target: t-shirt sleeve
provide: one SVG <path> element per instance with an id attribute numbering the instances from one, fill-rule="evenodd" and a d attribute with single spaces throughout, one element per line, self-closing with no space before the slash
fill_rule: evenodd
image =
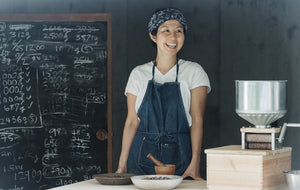
<path id="1" fill-rule="evenodd" d="M 127 93 L 130 93 L 137 96 L 137 95 L 139 91 L 139 87 L 138 83 L 139 79 L 137 72 L 136 68 L 135 70 L 134 68 L 131 73 L 127 82 L 127 83 L 124 94 L 127 95 Z"/>
<path id="2" fill-rule="evenodd" d="M 193 89 L 200 86 L 206 86 L 207 88 L 207 92 L 208 94 L 211 90 L 210 82 L 207 74 L 204 70 L 200 65 L 197 65 L 193 70 L 192 80 L 191 89 Z"/>

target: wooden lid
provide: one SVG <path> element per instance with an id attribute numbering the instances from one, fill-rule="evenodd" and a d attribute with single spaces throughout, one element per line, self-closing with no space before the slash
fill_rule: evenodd
<path id="1" fill-rule="evenodd" d="M 291 152 L 292 148 L 290 147 L 284 147 L 280 149 L 272 150 L 266 150 L 248 149 L 242 149 L 242 146 L 240 145 L 227 145 L 229 146 L 216 147 L 218 148 L 205 149 L 204 153 L 205 152 L 207 154 L 221 154 L 240 155 L 263 155 L 261 156 L 269 155 L 273 155 L 280 154 L 288 152 Z"/>

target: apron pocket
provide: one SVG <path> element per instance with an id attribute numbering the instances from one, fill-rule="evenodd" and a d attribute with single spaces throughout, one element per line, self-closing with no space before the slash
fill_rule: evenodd
<path id="1" fill-rule="evenodd" d="M 155 172 L 154 167 L 154 163 L 146 156 L 150 153 L 155 157 L 157 157 L 159 154 L 159 138 L 157 137 L 153 139 L 146 137 L 144 137 L 142 141 L 142 142 L 139 154 L 139 160 L 138 158 L 139 164 L 147 174 L 154 174 Z"/>
<path id="2" fill-rule="evenodd" d="M 161 144 L 161 154 L 162 162 L 165 164 L 174 164 L 178 163 L 179 156 L 178 151 L 179 153 L 178 144 L 176 143 L 164 143 L 166 144 Z"/>
<path id="3" fill-rule="evenodd" d="M 165 164 L 175 164 L 176 166 L 176 171 L 180 171 L 182 170 L 181 157 L 178 144 L 176 143 L 164 143 L 166 144 L 161 144 L 161 154 L 162 162 Z"/>

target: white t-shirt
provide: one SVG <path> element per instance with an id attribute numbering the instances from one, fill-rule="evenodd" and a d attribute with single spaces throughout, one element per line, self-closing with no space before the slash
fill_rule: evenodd
<path id="1" fill-rule="evenodd" d="M 207 86 L 207 93 L 209 93 L 211 89 L 209 79 L 206 73 L 201 66 L 197 63 L 180 59 L 178 61 L 179 66 L 178 81 L 180 84 L 180 88 L 184 106 L 186 114 L 190 127 L 192 123 L 190 113 L 189 114 L 190 108 L 190 103 L 191 99 L 190 90 L 200 86 Z M 132 71 L 129 77 L 125 90 L 125 94 L 130 93 L 138 97 L 137 98 L 135 108 L 137 113 L 142 102 L 148 85 L 148 81 L 152 79 L 152 74 L 153 62 L 149 62 L 142 65 L 136 66 Z M 155 82 L 162 84 L 166 82 L 172 82 L 176 81 L 176 72 L 177 68 L 175 64 L 164 76 L 155 66 L 154 77 Z"/>

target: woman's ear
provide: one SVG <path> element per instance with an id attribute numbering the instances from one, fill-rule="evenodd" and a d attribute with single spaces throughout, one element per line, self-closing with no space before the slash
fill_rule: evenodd
<path id="1" fill-rule="evenodd" d="M 156 36 L 152 35 L 150 31 L 149 34 L 149 35 L 151 39 L 155 44 L 156 42 Z"/>

